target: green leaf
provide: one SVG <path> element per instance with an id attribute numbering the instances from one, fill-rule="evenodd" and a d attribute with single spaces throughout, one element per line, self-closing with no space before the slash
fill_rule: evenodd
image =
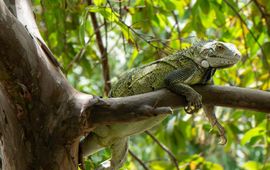
<path id="1" fill-rule="evenodd" d="M 152 161 L 149 165 L 151 166 L 149 166 L 151 169 L 158 170 L 173 169 L 172 163 L 171 165 L 169 162 L 161 161 Z"/>
<path id="2" fill-rule="evenodd" d="M 165 0 L 167 1 L 163 1 L 162 4 L 164 8 L 164 10 L 168 11 L 172 11 L 175 10 L 177 1 L 169 0 Z"/>
<path id="3" fill-rule="evenodd" d="M 222 3 L 222 0 L 216 0 L 217 3 L 220 4 Z"/>
<path id="4" fill-rule="evenodd" d="M 94 4 L 97 6 L 101 6 L 101 5 L 105 4 L 106 1 L 104 0 L 94 0 Z"/>
<path id="5" fill-rule="evenodd" d="M 109 21 L 110 21 L 120 26 L 122 32 L 125 38 L 130 42 L 134 43 L 134 37 L 129 27 L 121 21 L 119 19 L 119 14 L 113 11 L 111 8 L 107 7 L 98 7 L 93 6 L 89 7 L 89 9 L 90 12 L 95 12 L 100 13 L 103 17 Z"/>
<path id="6" fill-rule="evenodd" d="M 119 21 L 119 15 L 117 13 L 113 12 L 111 8 L 107 7 L 99 7 L 95 6 L 92 6 L 88 7 L 89 12 L 94 12 L 99 13 L 107 20 L 111 22 L 115 22 Z"/>
<path id="7" fill-rule="evenodd" d="M 267 57 L 269 60 L 270 56 L 270 42 L 269 41 L 265 43 L 262 45 L 262 48 L 264 53 L 263 53 L 265 56 L 265 58 L 262 58 L 263 63 L 265 68 L 267 68 L 267 63 L 266 65 L 267 59 L 266 61 Z"/>
<path id="8" fill-rule="evenodd" d="M 134 37 L 132 32 L 129 27 L 122 22 L 119 21 L 115 23 L 122 28 L 121 29 L 121 30 L 124 36 L 129 42 L 134 43 L 135 41 L 134 42 Z"/>
<path id="9" fill-rule="evenodd" d="M 202 10 L 204 14 L 208 14 L 210 10 L 210 4 L 208 0 L 199 0 L 200 7 Z"/>
<path id="10" fill-rule="evenodd" d="M 262 170 L 262 165 L 258 162 L 253 161 L 249 161 L 249 162 L 244 163 L 242 166 L 243 169 L 246 170 Z"/>
<path id="11" fill-rule="evenodd" d="M 138 50 L 136 49 L 134 49 L 132 54 L 130 58 L 128 63 L 128 67 L 129 69 L 133 67 L 134 62 L 138 55 Z"/>
<path id="12" fill-rule="evenodd" d="M 241 144 L 244 145 L 251 141 L 252 138 L 263 136 L 266 134 L 266 129 L 262 127 L 257 127 L 255 128 L 254 128 L 246 132 L 243 137 L 241 141 Z"/>
<path id="13" fill-rule="evenodd" d="M 163 15 L 159 13 L 157 13 L 156 16 L 158 20 L 158 23 L 159 27 L 164 28 L 166 27 L 167 23 L 167 18 Z"/>
<path id="14" fill-rule="evenodd" d="M 85 45 L 85 35 L 86 27 L 86 23 L 88 12 L 86 11 L 84 11 L 82 16 L 81 23 L 79 27 L 79 37 L 80 41 L 83 46 Z"/>
<path id="15" fill-rule="evenodd" d="M 200 18 L 202 25 L 206 28 L 208 28 L 212 26 L 213 25 L 213 21 L 214 21 L 216 17 L 215 13 L 216 14 L 214 10 L 210 10 L 209 12 L 208 10 L 208 15 L 206 15 L 202 13 L 201 13 L 200 17 L 201 19 Z M 206 18 L 208 19 L 205 19 Z"/>
<path id="16" fill-rule="evenodd" d="M 223 167 L 221 165 L 214 163 L 206 161 L 204 164 L 203 169 L 206 170 L 223 170 Z"/>

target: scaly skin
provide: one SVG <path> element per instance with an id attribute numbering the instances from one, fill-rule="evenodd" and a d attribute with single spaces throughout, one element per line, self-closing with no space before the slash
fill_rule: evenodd
<path id="1" fill-rule="evenodd" d="M 229 67 L 235 64 L 240 58 L 240 54 L 233 44 L 226 43 L 215 41 L 208 41 L 206 42 L 200 42 L 185 50 L 159 60 L 153 62 L 147 65 L 135 68 L 124 74 L 120 77 L 118 82 L 113 86 L 110 93 L 111 97 L 121 97 L 144 93 L 156 90 L 163 88 L 167 88 L 175 93 L 186 96 L 188 104 L 185 108 L 186 113 L 193 113 L 199 110 L 202 106 L 202 96 L 189 86 L 191 85 L 200 84 L 207 84 L 211 79 L 216 69 Z M 105 147 L 111 147 L 112 153 L 112 158 L 104 163 L 99 169 L 108 169 L 112 170 L 119 169 L 122 165 L 124 163 L 128 147 L 127 141 L 129 136 L 140 133 L 151 128 L 166 118 L 166 115 L 159 115 L 142 121 L 97 127 L 94 131 L 89 134 L 85 140 L 81 144 L 84 156 L 95 153 L 97 151 Z M 223 137 L 224 142 L 226 142 L 225 133 L 224 129 L 217 120 L 213 111 L 214 106 L 203 106 L 207 116 L 212 126 L 217 126 L 221 136 Z"/>

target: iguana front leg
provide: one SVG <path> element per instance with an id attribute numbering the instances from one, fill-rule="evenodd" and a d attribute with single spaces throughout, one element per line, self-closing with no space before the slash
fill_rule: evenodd
<path id="1" fill-rule="evenodd" d="M 186 113 L 191 114 L 198 111 L 202 106 L 202 96 L 187 84 L 189 80 L 191 80 L 193 75 L 195 71 L 191 68 L 180 68 L 180 69 L 170 72 L 165 78 L 165 83 L 167 88 L 172 91 L 180 95 L 184 95 L 185 96 L 188 103 L 188 106 L 184 108 L 186 112 Z"/>
<path id="2" fill-rule="evenodd" d="M 120 168 L 124 163 L 125 162 L 128 150 L 128 137 L 124 137 L 119 139 L 112 144 L 110 148 L 111 150 L 111 159 L 109 160 L 104 161 L 99 168 L 95 169 L 98 170 L 116 170 Z"/>
<path id="3" fill-rule="evenodd" d="M 206 115 L 206 116 L 209 120 L 211 124 L 212 128 L 214 128 L 216 126 L 218 130 L 220 137 L 220 141 L 219 143 L 223 145 L 227 143 L 227 140 L 224 127 L 220 124 L 216 117 L 215 113 L 215 109 L 214 105 L 203 105 L 203 109 Z"/>

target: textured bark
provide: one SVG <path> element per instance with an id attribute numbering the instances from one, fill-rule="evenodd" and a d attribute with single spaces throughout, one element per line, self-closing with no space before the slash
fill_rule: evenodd
<path id="1" fill-rule="evenodd" d="M 244 88 L 236 87 L 214 86 L 201 86 L 197 85 L 192 87 L 202 95 L 204 105 L 205 104 L 212 104 L 217 106 L 221 106 L 234 108 L 251 110 L 269 113 L 270 111 L 270 92 L 260 90 Z M 183 106 L 187 104 L 184 97 L 175 94 L 166 89 L 162 89 L 154 92 L 147 93 L 140 95 L 133 96 L 122 98 L 118 98 L 118 104 L 129 105 L 128 107 L 137 107 L 141 105 L 147 105 L 159 107 L 170 106 L 174 108 Z M 115 100 L 113 99 L 107 99 L 110 100 Z"/>
<path id="2" fill-rule="evenodd" d="M 68 134 L 56 135 L 62 130 L 61 128 L 66 126 L 65 121 L 72 117 L 71 115 L 65 114 L 64 109 L 68 107 L 73 90 L 66 82 L 58 68 L 53 67 L 45 56 L 45 54 L 38 45 L 34 43 L 34 39 L 29 34 L 24 26 L 11 14 L 2 1 L 0 1 L 0 46 L 1 48 L 0 53 L 1 59 L 0 63 L 1 91 L 1 115 L 0 113 L 3 154 L 3 169 L 59 169 L 59 167 L 66 169 L 75 169 L 76 165 L 72 160 L 77 158 L 76 152 L 70 152 L 70 150 L 76 150 L 75 143 L 66 139 Z M 73 121 L 78 121 L 78 117 L 77 119 Z"/>
<path id="3" fill-rule="evenodd" d="M 122 98 L 101 99 L 91 95 L 80 93 L 70 86 L 59 68 L 52 63 L 46 51 L 41 47 L 35 37 L 39 37 L 44 42 L 41 38 L 29 6 L 29 2 L 24 0 L 5 0 L 6 4 L 0 0 L 0 113 L 0 133 L 2 153 L 1 157 L 2 159 L 3 169 L 8 170 L 18 169 L 22 170 L 37 169 L 48 169 L 52 170 L 57 169 L 73 170 L 77 169 L 78 161 L 78 144 L 81 137 L 101 125 L 135 121 L 170 112 L 169 106 L 177 107 L 185 105 L 184 98 L 176 95 L 164 89 L 155 92 Z M 229 87 L 206 86 L 194 88 L 203 95 L 203 101 L 206 103 L 211 103 L 222 106 L 250 109 L 268 112 L 270 111 L 270 93 L 261 91 L 241 88 Z"/>

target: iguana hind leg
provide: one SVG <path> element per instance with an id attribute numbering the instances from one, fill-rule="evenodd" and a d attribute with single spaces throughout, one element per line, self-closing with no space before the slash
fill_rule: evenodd
<path id="1" fill-rule="evenodd" d="M 203 109 L 206 115 L 206 116 L 209 120 L 211 124 L 212 128 L 214 128 L 216 126 L 218 130 L 220 137 L 220 141 L 219 143 L 223 145 L 227 143 L 227 140 L 224 127 L 219 123 L 216 117 L 215 113 L 215 109 L 214 105 L 203 105 Z"/>
<path id="2" fill-rule="evenodd" d="M 128 137 L 125 137 L 118 140 L 113 144 L 112 144 L 110 148 L 111 150 L 111 159 L 109 160 L 104 161 L 101 165 L 102 166 L 96 169 L 97 170 L 118 170 L 124 163 L 125 162 L 128 150 Z"/>

